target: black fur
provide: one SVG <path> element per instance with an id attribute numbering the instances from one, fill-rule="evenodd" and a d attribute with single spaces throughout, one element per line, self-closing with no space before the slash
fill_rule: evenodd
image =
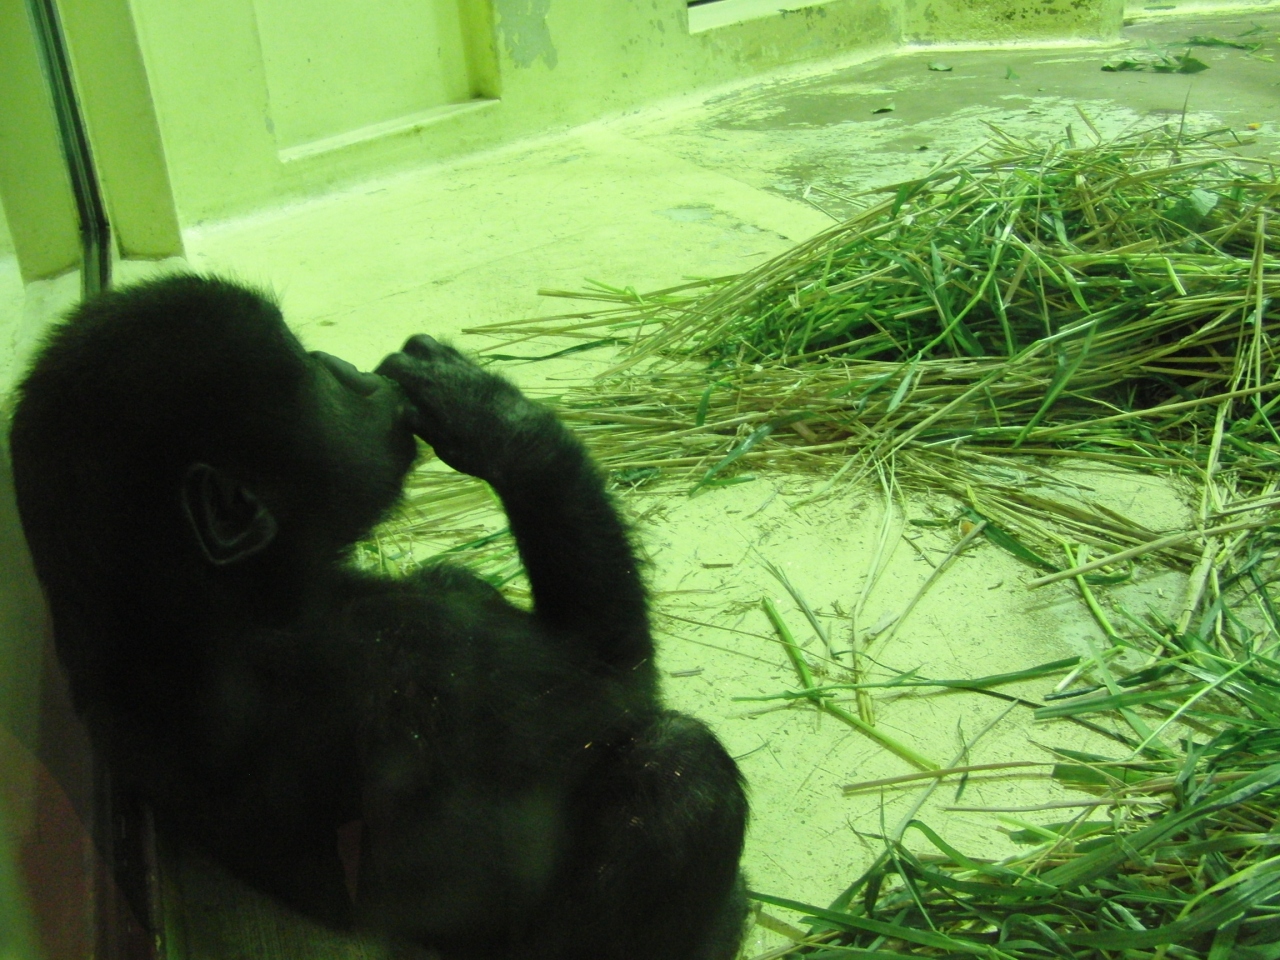
<path id="1" fill-rule="evenodd" d="M 147 283 L 84 303 L 51 335 L 21 388 L 10 437 L 22 521 L 53 613 L 56 642 L 77 706 L 114 774 L 151 804 L 160 829 L 214 857 L 243 878 L 298 909 L 337 926 L 356 924 L 414 939 L 451 957 L 622 960 L 724 960 L 735 955 L 746 913 L 737 869 L 747 809 L 737 767 L 705 726 L 660 706 L 644 594 L 628 538 L 583 447 L 548 410 L 430 337 L 415 337 L 371 374 L 300 347 L 269 298 L 226 281 L 186 276 Z M 345 563 L 351 548 L 395 503 L 416 452 L 415 432 L 450 466 L 489 481 L 503 502 L 534 592 L 534 613 L 521 612 L 464 569 L 439 565 L 397 580 L 358 572 Z M 353 818 L 365 822 L 359 895 L 350 905 L 336 853 L 335 829 Z"/>

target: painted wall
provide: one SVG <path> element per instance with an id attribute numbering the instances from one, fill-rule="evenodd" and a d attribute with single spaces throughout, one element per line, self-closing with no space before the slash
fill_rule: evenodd
<path id="1" fill-rule="evenodd" d="M 122 256 L 142 259 L 170 257 L 181 252 L 181 239 L 151 97 L 127 0 L 60 0 L 59 9 L 109 217 Z M 57 122 L 25 0 L 0 0 L 0 145 L 0 198 L 8 228 L 0 232 L 0 255 L 16 250 L 24 282 L 51 277 L 79 264 L 79 223 L 57 131 Z"/>
<path id="2" fill-rule="evenodd" d="M 100 184 L 120 255 L 125 258 L 158 259 L 182 253 L 181 239 L 148 82 L 127 0 L 59 0 L 59 7 Z"/>
<path id="3" fill-rule="evenodd" d="M 13 241 L 8 227 L 7 218 L 4 214 L 3 205 L 0 201 L 0 257 L 12 255 L 14 251 Z"/>
<path id="4" fill-rule="evenodd" d="M 685 0 L 316 0 L 303 6 L 288 0 L 228 0 L 187 4 L 167 0 L 59 0 L 97 164 L 124 257 L 159 258 L 181 253 L 181 227 L 252 211 L 361 179 L 567 127 L 664 98 L 767 72 L 780 66 L 858 52 L 873 53 L 907 41 L 967 41 L 1113 36 L 1120 30 L 1123 0 L 721 0 L 689 11 Z M 71 263 L 75 224 L 25 21 L 25 0 L 0 0 L 0 99 L 21 108 L 0 114 L 0 192 L 26 280 L 50 275 Z"/>
<path id="5" fill-rule="evenodd" d="M 652 100 L 767 70 L 781 64 L 894 43 L 899 35 L 897 0 L 828 0 L 787 15 L 755 20 L 689 36 L 685 0 L 316 0 L 304 25 L 286 0 L 225 0 L 216 4 L 176 4 L 166 0 L 132 0 L 181 222 L 185 223 L 230 215 L 365 175 L 468 152 L 546 130 L 562 128 Z"/>
<path id="6" fill-rule="evenodd" d="M 70 183 L 62 157 L 52 105 L 32 35 L 24 0 L 0 0 L 0 129 L 0 202 L 3 206 L 12 243 L 22 252 L 21 264 L 24 281 L 54 275 L 79 265 L 78 223 Z"/>

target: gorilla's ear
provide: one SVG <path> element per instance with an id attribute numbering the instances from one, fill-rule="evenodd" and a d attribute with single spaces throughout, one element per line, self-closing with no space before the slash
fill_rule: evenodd
<path id="1" fill-rule="evenodd" d="M 219 566 L 230 565 L 262 551 L 275 539 L 278 525 L 273 515 L 252 490 L 213 467 L 199 462 L 189 468 L 182 485 L 183 506 L 201 549 L 212 564 Z"/>

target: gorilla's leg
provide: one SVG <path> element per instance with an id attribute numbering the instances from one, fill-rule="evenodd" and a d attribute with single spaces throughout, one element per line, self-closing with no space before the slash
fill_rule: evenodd
<path id="1" fill-rule="evenodd" d="M 574 802 L 574 822 L 579 826 L 568 861 L 571 874 L 554 890 L 551 906 L 540 915 L 528 942 L 517 949 L 518 955 L 545 960 L 732 960 L 741 941 L 747 909 L 738 867 L 748 806 L 737 767 L 711 732 L 696 719 L 666 711 L 638 737 L 606 749 Z"/>

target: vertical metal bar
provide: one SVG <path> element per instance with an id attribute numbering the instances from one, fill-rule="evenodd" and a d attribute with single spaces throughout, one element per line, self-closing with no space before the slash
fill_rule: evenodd
<path id="1" fill-rule="evenodd" d="M 42 64 L 51 93 L 63 151 L 79 216 L 82 253 L 82 297 L 87 298 L 109 288 L 111 280 L 111 231 L 92 159 L 91 148 L 75 89 L 65 38 L 55 0 L 28 0 L 28 7 Z"/>
<path id="2" fill-rule="evenodd" d="M 62 149 L 77 210 L 81 241 L 81 291 L 85 300 L 108 289 L 111 282 L 111 233 L 82 112 L 76 93 L 66 41 L 55 0 L 28 0 L 27 4 L 35 41 L 53 104 Z M 140 896 L 133 881 L 141 866 L 132 855 L 137 840 L 125 828 L 126 820 L 110 777 L 98 758 L 93 758 L 94 799 L 91 828 L 105 871 L 94 869 L 93 911 L 97 928 L 95 955 L 105 960 L 149 960 L 156 955 L 147 930 L 145 881 Z"/>
<path id="3" fill-rule="evenodd" d="M 160 943 L 152 930 L 154 921 L 151 898 L 148 816 L 135 794 L 120 789 L 100 761 L 95 758 L 94 811 L 93 836 L 99 855 L 100 875 L 95 878 L 94 905 L 97 939 L 94 960 L 158 960 Z"/>

